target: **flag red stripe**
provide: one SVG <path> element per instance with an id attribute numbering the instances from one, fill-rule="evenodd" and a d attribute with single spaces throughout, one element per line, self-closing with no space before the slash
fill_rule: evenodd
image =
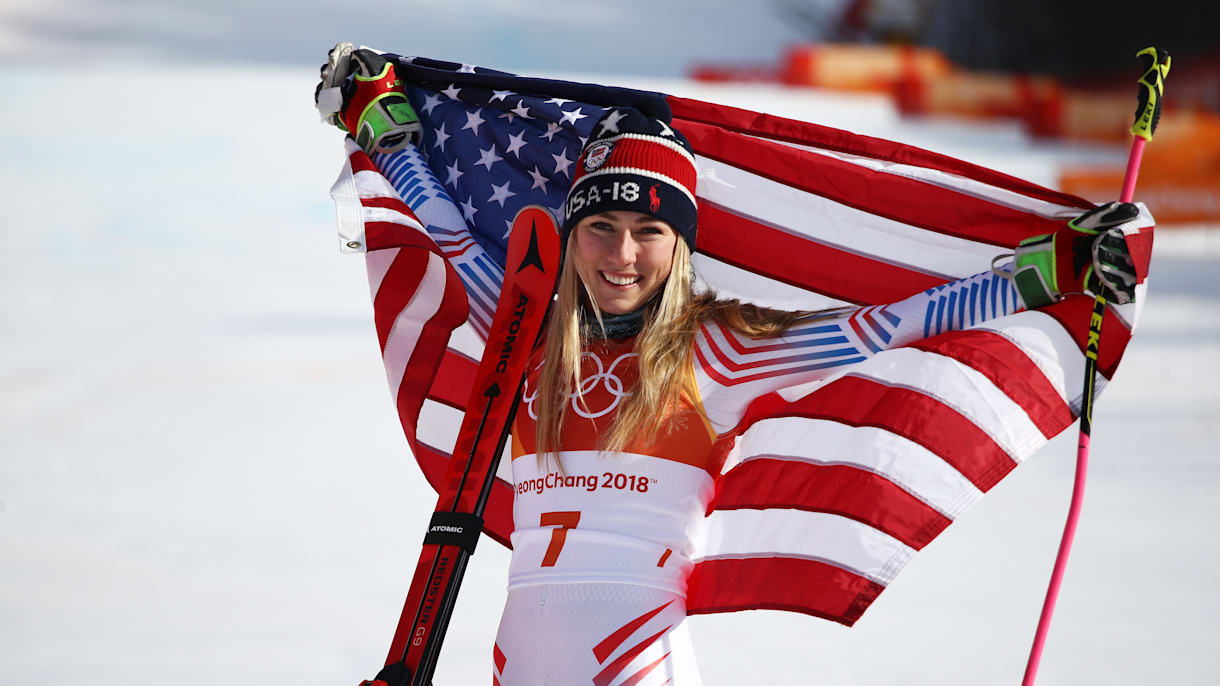
<path id="1" fill-rule="evenodd" d="M 923 149 L 887 140 L 855 134 L 848 131 L 727 106 L 668 95 L 667 101 L 675 118 L 683 120 L 674 125 L 685 133 L 686 122 L 699 122 L 746 134 L 818 147 L 829 150 L 927 168 L 961 176 L 1047 202 L 1090 210 L 1094 206 L 1083 198 L 1045 188 L 1009 175 Z"/>
<path id="2" fill-rule="evenodd" d="M 393 210 L 404 214 L 418 222 L 418 219 L 410 209 L 408 205 L 396 196 L 392 197 L 388 196 L 380 196 L 378 197 L 361 197 L 361 203 L 363 207 L 370 208 L 379 208 Z"/>
<path id="3" fill-rule="evenodd" d="M 688 580 L 687 599 L 687 614 L 702 614 L 757 609 L 785 610 L 812 615 L 851 626 L 885 587 L 856 574 L 820 561 L 787 557 L 759 557 L 755 558 L 704 560 L 696 564 Z"/>
<path id="4" fill-rule="evenodd" d="M 965 239 L 1010 248 L 1029 236 L 1052 232 L 1062 227 L 1062 220 L 1047 218 L 916 179 L 878 171 L 844 161 L 770 141 L 752 139 L 701 123 L 689 122 L 680 126 L 698 153 L 779 183 L 829 199 L 840 204 L 911 226 Z"/>
<path id="5" fill-rule="evenodd" d="M 948 518 L 883 476 L 849 465 L 836 464 L 822 465 L 799 461 L 765 458 L 755 458 L 742 463 L 723 476 L 719 484 L 713 510 L 761 509 L 778 508 L 835 514 L 863 523 L 894 537 L 909 547 L 921 549 L 952 522 Z"/>
<path id="6" fill-rule="evenodd" d="M 1082 294 L 1075 294 L 1058 303 L 1038 310 L 1056 319 L 1068 332 L 1084 355 L 1089 333 L 1089 325 L 1093 304 L 1093 297 Z M 1098 372 L 1108 379 L 1112 376 L 1131 337 L 1131 332 L 1112 312 L 1108 311 L 1102 324 L 1098 355 Z"/>
<path id="7" fill-rule="evenodd" d="M 424 250 L 410 249 L 403 249 L 398 252 L 383 278 L 373 300 L 374 312 L 374 321 L 381 351 L 384 353 L 388 337 L 399 314 L 413 300 L 425 275 L 430 253 Z"/>
<path id="8" fill-rule="evenodd" d="M 355 149 L 348 157 L 353 176 L 358 173 L 364 171 L 372 171 L 381 174 L 372 161 L 363 150 Z"/>
<path id="9" fill-rule="evenodd" d="M 441 361 L 428 392 L 427 398 L 444 404 L 461 411 L 465 411 L 478 369 L 477 361 L 453 349 L 448 349 Z"/>
<path id="10" fill-rule="evenodd" d="M 414 445 L 418 417 L 427 388 L 431 385 L 438 365 L 445 353 L 451 332 L 466 319 L 466 294 L 452 268 L 445 264 L 445 282 L 438 309 L 422 326 L 404 370 L 395 403 L 406 437 Z M 382 284 L 374 303 L 374 313 L 378 334 L 384 350 L 385 338 L 399 312 L 414 295 L 424 270 L 412 264 L 400 264 L 398 260 L 408 261 L 420 256 L 427 261 L 430 253 L 420 250 L 402 250 L 396 257 Z"/>
<path id="11" fill-rule="evenodd" d="M 849 302 L 873 304 L 894 302 L 917 292 L 946 283 L 943 278 L 910 270 L 811 241 L 752 220 L 700 198 L 699 216 L 698 251 L 721 261 L 775 280 Z"/>
<path id="12" fill-rule="evenodd" d="M 365 223 L 365 233 L 366 249 L 370 251 L 398 247 L 417 247 L 442 254 L 430 237 L 420 230 L 412 228 L 408 225 L 391 222 L 369 221 Z"/>
<path id="13" fill-rule="evenodd" d="M 978 329 L 951 332 L 913 343 L 910 347 L 950 357 L 981 373 L 1021 407 L 1046 438 L 1052 438 L 1075 421 L 1071 411 L 1054 386 L 1038 366 L 1020 347 L 998 333 Z"/>
<path id="14" fill-rule="evenodd" d="M 886 385 L 875 380 L 849 375 L 837 380 L 790 404 L 774 392 L 753 402 L 738 428 L 741 432 L 759 420 L 775 417 L 803 417 L 829 420 L 852 426 L 871 426 L 886 430 L 920 444 L 947 462 L 982 491 L 987 491 L 1013 468 L 1016 464 L 988 434 L 956 410 L 934 398 L 912 389 Z"/>

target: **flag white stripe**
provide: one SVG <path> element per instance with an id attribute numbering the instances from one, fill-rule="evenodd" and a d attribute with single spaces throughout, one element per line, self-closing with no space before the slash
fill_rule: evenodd
<path id="1" fill-rule="evenodd" d="M 877 427 L 853 427 L 831 420 L 796 417 L 780 417 L 757 422 L 740 438 L 739 447 L 745 457 L 740 464 L 762 458 L 804 462 L 817 465 L 850 465 L 882 476 L 952 520 L 983 493 L 967 479 L 933 451 L 906 438 Z"/>
<path id="2" fill-rule="evenodd" d="M 356 190 L 361 198 L 392 198 L 401 200 L 400 195 L 383 175 L 373 170 L 364 169 L 353 174 L 353 182 Z"/>
<path id="3" fill-rule="evenodd" d="M 1042 371 L 1065 403 L 1077 406 L 1083 390 L 1084 357 L 1076 343 L 1065 329 L 1051 316 L 1038 311 L 1023 311 L 975 328 L 992 332 L 1002 336 L 1019 347 L 1024 354 Z"/>
<path id="4" fill-rule="evenodd" d="M 854 366 L 849 375 L 873 380 L 891 386 L 908 388 L 928 396 L 954 409 L 986 433 L 1015 461 L 1041 447 L 1047 440 L 1024 410 L 980 372 L 949 357 L 912 348 L 897 348 L 884 351 Z"/>
<path id="5" fill-rule="evenodd" d="M 802 310 L 813 311 L 853 304 L 747 271 L 701 253 L 695 253 L 692 258 L 696 275 L 696 289 L 701 290 L 712 288 L 720 297 L 736 299 L 781 310 Z"/>
<path id="6" fill-rule="evenodd" d="M 716 160 L 700 157 L 700 197 L 779 230 L 825 245 L 917 272 L 949 278 L 966 276 L 979 272 L 979 264 L 988 264 L 991 258 L 1004 251 L 994 246 L 919 228 L 844 205 L 821 196 L 794 188 Z"/>
<path id="7" fill-rule="evenodd" d="M 1005 189 L 949 172 L 835 151 L 789 141 L 773 140 L 758 136 L 751 136 L 822 155 L 880 172 L 913 179 L 962 193 L 1013 209 L 1030 212 L 1042 217 L 1053 219 L 1070 219 L 1081 213 L 1081 209 L 1030 197 L 1015 191 Z"/>
<path id="8" fill-rule="evenodd" d="M 375 302 L 381 284 L 393 261 L 400 252 L 400 247 L 386 250 L 377 250 L 366 253 L 366 268 L 371 296 Z"/>
<path id="9" fill-rule="evenodd" d="M 364 207 L 364 220 L 366 223 L 371 222 L 380 222 L 393 223 L 417 231 L 432 240 L 421 224 L 412 217 L 399 211 L 388 208 L 374 207 Z"/>
<path id="10" fill-rule="evenodd" d="M 753 557 L 794 557 L 819 560 L 862 576 L 886 586 L 915 551 L 892 536 L 857 521 L 833 514 L 785 509 L 713 511 L 707 518 L 709 545 L 700 549 L 717 551 L 714 555 L 696 558 L 695 562 L 714 559 Z"/>
<path id="11" fill-rule="evenodd" d="M 410 301 L 396 317 L 386 341 L 383 358 L 392 395 L 396 402 L 404 371 L 413 353 L 423 327 L 437 312 L 443 299 L 446 279 L 444 260 L 439 254 L 429 252 L 426 271 Z"/>

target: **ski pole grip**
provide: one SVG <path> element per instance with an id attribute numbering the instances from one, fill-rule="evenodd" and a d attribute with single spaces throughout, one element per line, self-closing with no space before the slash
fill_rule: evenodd
<path id="1" fill-rule="evenodd" d="M 1133 124 L 1130 130 L 1133 135 L 1141 137 L 1146 141 L 1151 140 L 1161 117 L 1164 81 L 1170 69 L 1171 59 L 1166 51 L 1152 46 L 1139 51 L 1137 55 L 1145 70 L 1139 81 L 1138 103 Z"/>
<path id="2" fill-rule="evenodd" d="M 473 514 L 447 511 L 433 513 L 428 530 L 424 539 L 424 544 L 451 545 L 463 548 L 472 556 L 483 528 L 483 518 Z"/>

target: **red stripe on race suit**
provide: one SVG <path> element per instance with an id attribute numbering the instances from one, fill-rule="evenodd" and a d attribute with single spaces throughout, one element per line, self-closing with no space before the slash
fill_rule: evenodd
<path id="1" fill-rule="evenodd" d="M 765 395 L 752 402 L 736 430 L 743 431 L 759 420 L 776 417 L 801 417 L 831 420 L 850 426 L 870 426 L 883 429 L 918 443 L 945 461 L 981 490 L 986 491 L 1017 465 L 988 434 L 955 409 L 928 395 L 905 387 L 890 386 L 875 380 L 849 375 L 838 379 L 791 404 L 775 393 Z"/>
<path id="2" fill-rule="evenodd" d="M 825 562 L 800 558 L 774 556 L 705 560 L 697 562 L 688 580 L 687 614 L 702 614 L 757 609 L 772 609 L 804 613 L 851 626 L 885 587 L 876 582 Z"/>
<path id="3" fill-rule="evenodd" d="M 950 524 L 951 520 L 883 476 L 851 465 L 820 465 L 802 461 L 766 458 L 755 458 L 742 463 L 723 476 L 718 485 L 712 510 L 763 509 L 777 508 L 834 514 L 858 521 L 892 536 L 911 548 L 921 549 Z"/>
<path id="4" fill-rule="evenodd" d="M 656 608 L 645 613 L 636 618 L 631 620 L 616 630 L 595 646 L 592 650 L 599 664 L 604 663 L 617 648 L 632 634 L 647 622 L 658 614 L 674 601 L 670 600 Z"/>
<path id="5" fill-rule="evenodd" d="M 668 626 L 655 634 L 644 639 L 611 662 L 600 672 L 592 678 L 593 683 L 597 686 L 608 686 L 622 671 L 628 663 L 642 653 L 672 628 L 672 626 Z"/>
<path id="6" fill-rule="evenodd" d="M 643 667 L 630 677 L 621 682 L 619 686 L 635 686 L 645 679 L 651 672 L 671 655 L 673 651 L 667 652 L 656 660 Z"/>
<path id="7" fill-rule="evenodd" d="M 496 670 L 498 672 L 502 673 L 506 663 L 507 659 L 497 642 L 493 647 L 493 658 Z"/>
<path id="8" fill-rule="evenodd" d="M 947 356 L 981 373 L 1010 398 L 1019 405 L 1046 438 L 1052 438 L 1071 424 L 1074 419 L 1069 407 L 1043 372 L 1019 346 L 1000 334 L 990 331 L 977 329 L 951 332 L 909 344 L 913 348 Z"/>
<path id="9" fill-rule="evenodd" d="M 1017 178 L 927 150 L 887 140 L 859 135 L 843 130 L 727 106 L 668 95 L 667 101 L 675 118 L 674 125 L 685 133 L 688 122 L 704 123 L 744 134 L 818 147 L 823 149 L 928 168 L 964 177 L 1021 194 L 1031 198 L 1082 209 L 1090 209 L 1094 206 L 1083 198 L 1048 189 Z"/>

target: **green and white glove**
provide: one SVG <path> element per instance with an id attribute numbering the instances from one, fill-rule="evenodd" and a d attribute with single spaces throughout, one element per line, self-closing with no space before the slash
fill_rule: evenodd
<path id="1" fill-rule="evenodd" d="M 373 50 L 355 47 L 350 43 L 339 43 L 329 52 L 327 61 L 321 68 L 321 79 L 315 90 L 315 104 L 324 120 L 353 135 L 358 145 L 368 153 L 397 151 L 422 134 L 418 116 L 407 100 L 401 81 L 397 77 L 392 63 Z"/>
<path id="2" fill-rule="evenodd" d="M 1027 307 L 1033 309 L 1057 302 L 1063 295 L 1088 291 L 1121 305 L 1134 301 L 1137 276 L 1135 266 L 1127 246 L 1122 226 L 1139 217 L 1139 210 L 1134 204 L 1110 202 L 1089 211 L 1068 222 L 1067 226 L 1055 232 L 1025 239 L 1016 249 L 1012 275 L 1014 284 Z"/>

